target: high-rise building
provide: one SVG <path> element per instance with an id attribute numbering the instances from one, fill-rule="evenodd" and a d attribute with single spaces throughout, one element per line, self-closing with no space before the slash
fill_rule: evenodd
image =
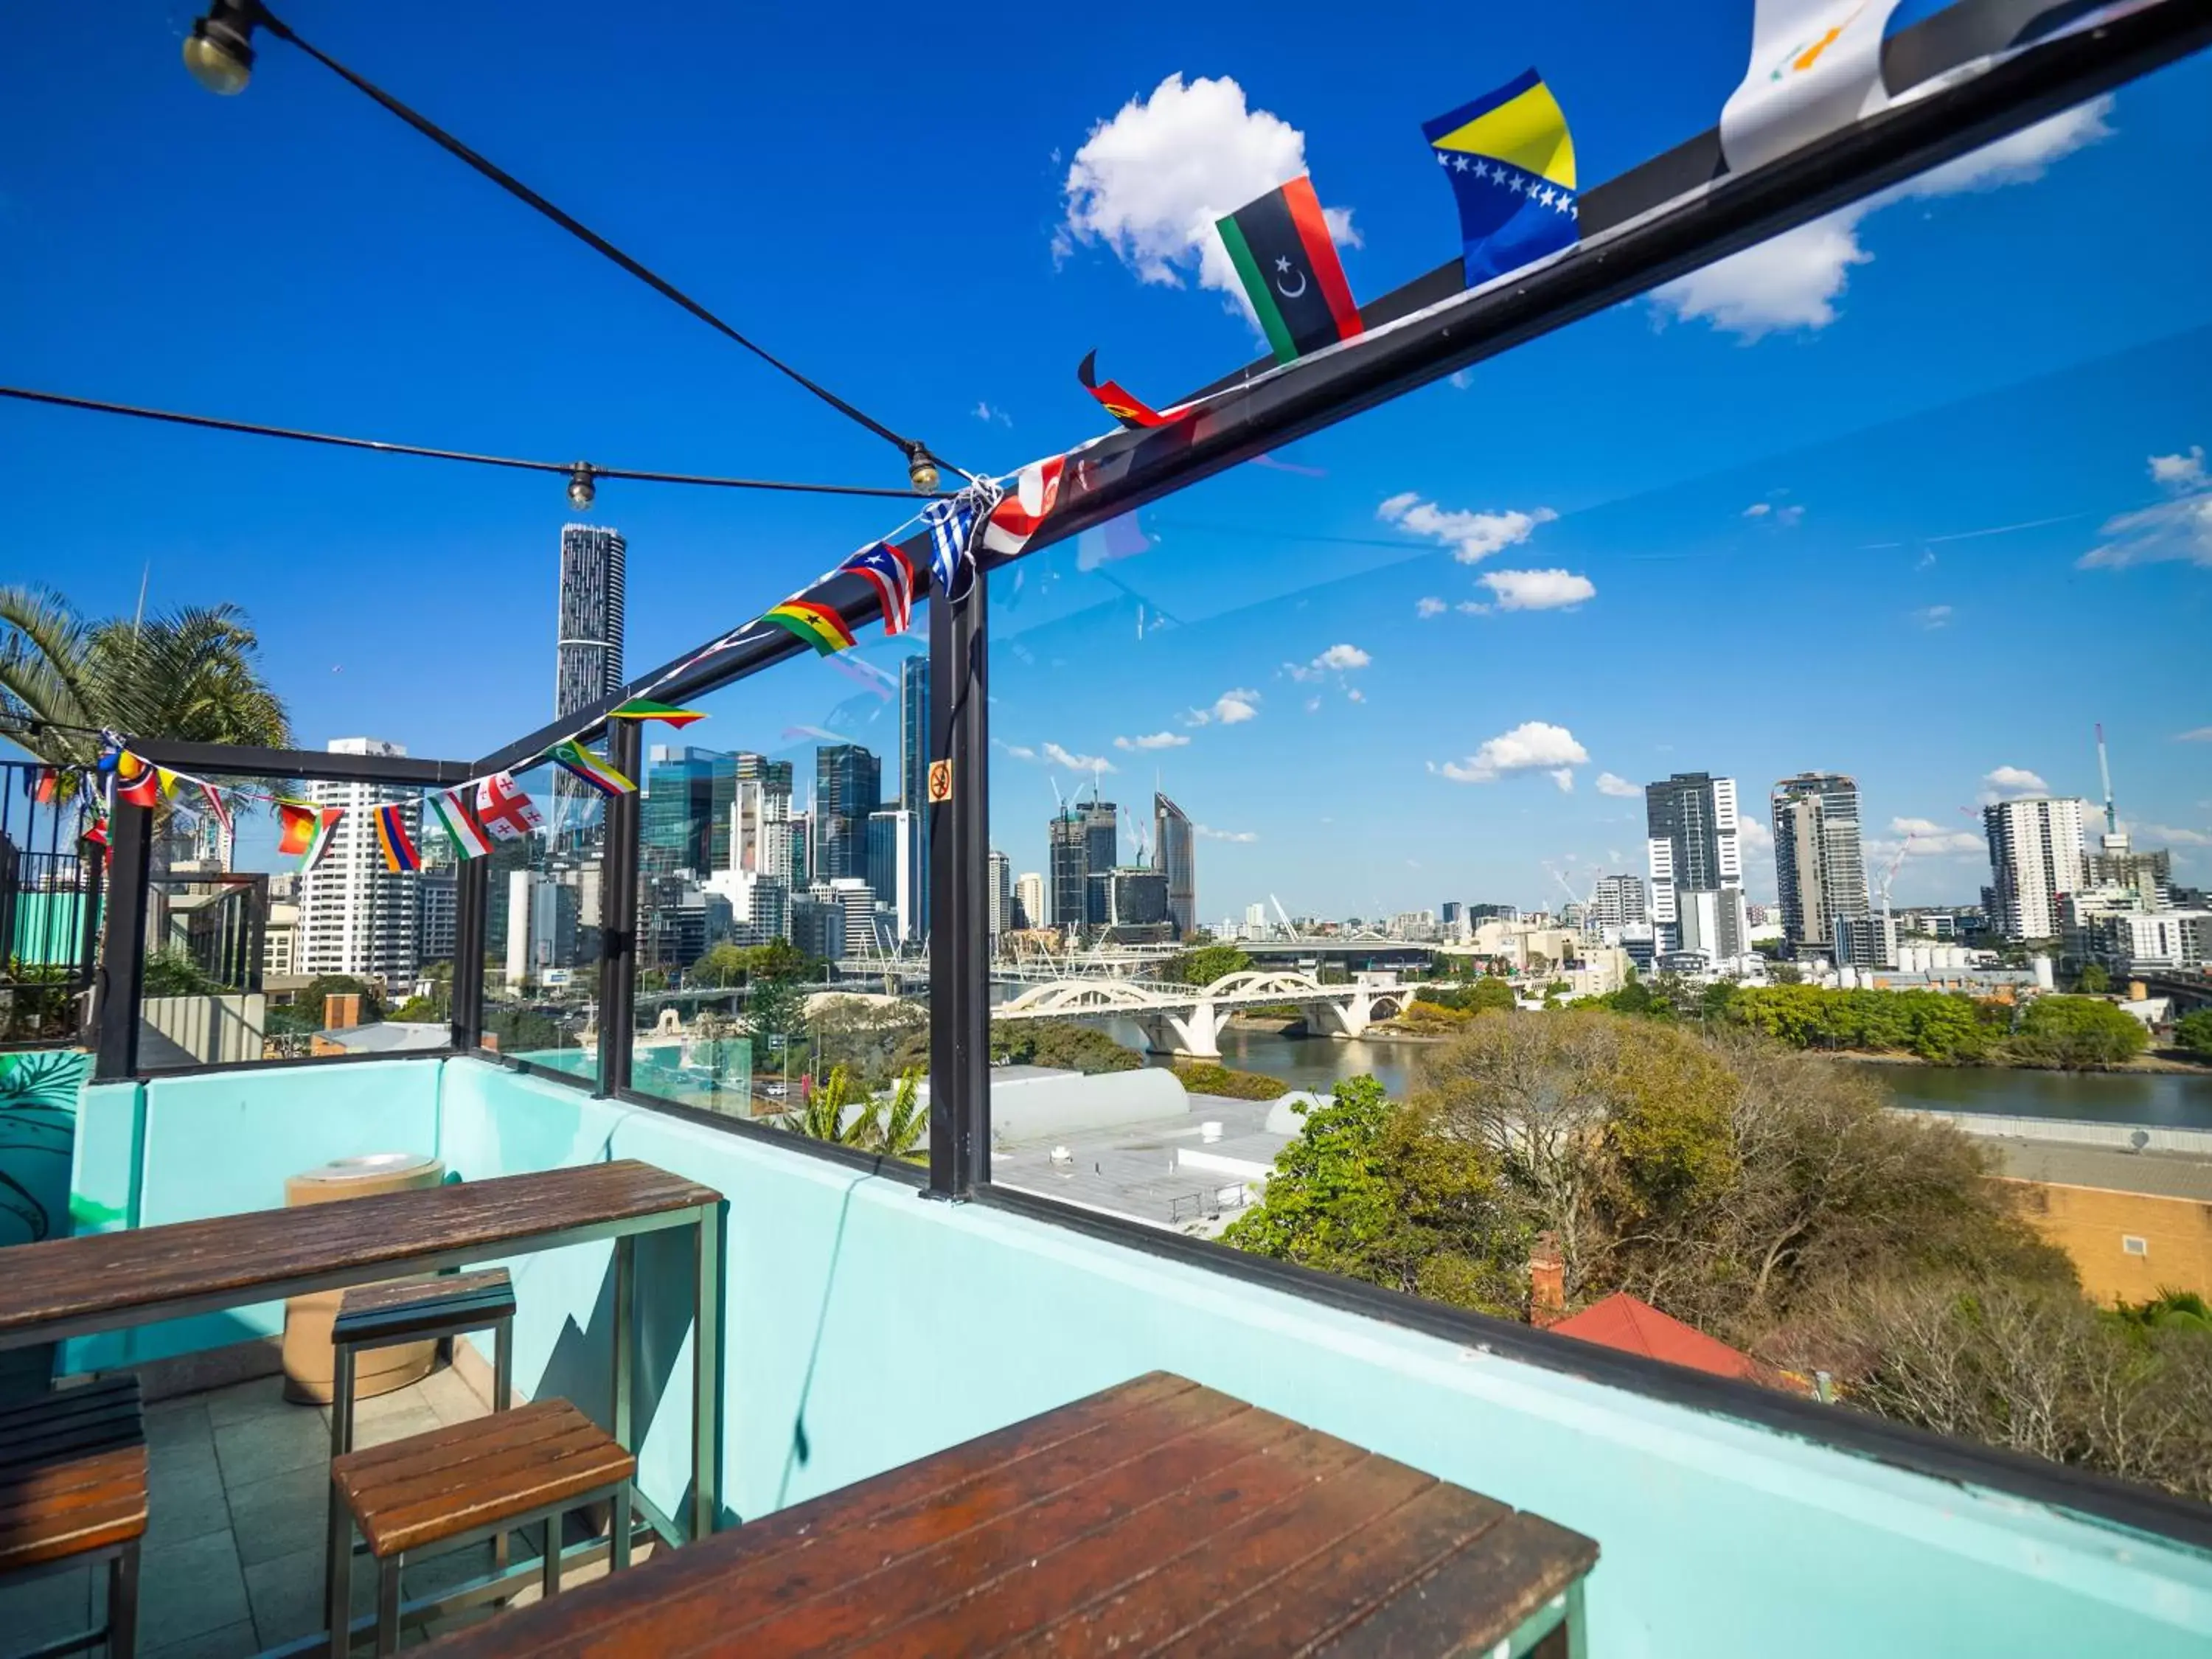
<path id="1" fill-rule="evenodd" d="M 1197 916 L 1194 830 L 1190 819 L 1170 798 L 1156 791 L 1154 800 L 1155 862 L 1166 882 L 1169 917 L 1176 938 L 1187 938 L 1197 929 Z"/>
<path id="2" fill-rule="evenodd" d="M 1443 901 L 1440 905 L 1438 914 L 1439 924 L 1447 928 L 1456 927 L 1462 920 L 1464 907 L 1463 901 Z"/>
<path id="3" fill-rule="evenodd" d="M 986 916 L 988 934 L 994 941 L 1014 925 L 1014 903 L 1010 860 L 1003 852 L 993 848 L 987 855 Z"/>
<path id="4" fill-rule="evenodd" d="M 556 717 L 573 713 L 619 690 L 623 677 L 624 572 L 627 544 L 618 532 L 608 527 L 572 524 L 562 529 L 556 644 Z"/>
<path id="5" fill-rule="evenodd" d="M 902 659 L 899 671 L 900 739 L 899 801 L 908 810 L 920 812 L 927 803 L 927 776 L 930 744 L 928 681 L 928 659 L 917 654 Z"/>
<path id="6" fill-rule="evenodd" d="M 898 944 L 918 943 L 924 936 L 919 910 L 923 872 L 921 850 L 920 815 L 902 806 L 882 808 L 871 814 L 867 823 L 867 881 L 877 903 L 891 912 L 893 939 Z"/>
<path id="7" fill-rule="evenodd" d="M 728 843 L 725 861 L 715 867 L 746 872 L 792 887 L 796 880 L 794 838 L 791 809 L 793 775 L 790 761 L 771 761 L 756 754 L 741 752 L 734 757 L 733 790 L 728 820 Z"/>
<path id="8" fill-rule="evenodd" d="M 1700 947 L 1717 957 L 1739 956 L 1746 947 L 1735 781 L 1698 772 L 1675 775 L 1646 787 L 1651 921 L 1666 933 L 1680 939 L 1680 894 L 1691 891 L 1729 892 L 1734 896 L 1717 908 L 1717 930 Z"/>
<path id="9" fill-rule="evenodd" d="M 1171 929 L 1167 877 L 1163 872 L 1139 866 L 1091 872 L 1088 878 L 1086 909 L 1115 941 L 1126 943 L 1164 942 Z"/>
<path id="10" fill-rule="evenodd" d="M 1044 927 L 1048 915 L 1045 878 L 1040 872 L 1022 872 L 1014 884 L 1013 917 L 1010 925 L 1017 931 Z"/>
<path id="11" fill-rule="evenodd" d="M 1094 872 L 1111 870 L 1119 864 L 1118 842 L 1119 809 L 1116 804 L 1101 800 L 1095 788 L 1091 801 L 1081 807 L 1085 832 L 1085 853 L 1089 872 Z"/>
<path id="12" fill-rule="evenodd" d="M 1589 920 L 1600 927 L 1619 927 L 1644 924 L 1649 920 L 1644 880 L 1632 872 L 1601 877 L 1594 884 Z"/>
<path id="13" fill-rule="evenodd" d="M 375 829 L 375 809 L 386 804 L 398 805 L 410 839 L 420 840 L 420 791 L 373 784 L 315 780 L 304 786 L 303 798 L 317 806 L 343 809 L 327 851 L 300 882 L 300 972 L 309 975 L 344 974 L 398 988 L 412 981 L 418 963 L 419 879 L 414 873 L 393 873 L 386 869 Z M 329 753 L 396 757 L 406 753 L 403 746 L 371 738 L 331 739 Z"/>
<path id="14" fill-rule="evenodd" d="M 813 855 L 809 861 L 812 885 L 848 878 L 866 881 L 867 860 L 866 827 L 869 817 L 882 805 L 880 759 L 871 751 L 856 744 L 823 744 L 816 750 L 816 787 L 811 814 Z"/>
<path id="15" fill-rule="evenodd" d="M 649 749 L 641 784 L 640 835 L 641 867 L 650 875 L 688 871 L 697 876 L 729 866 L 730 807 L 736 786 L 737 757 L 686 745 L 655 744 Z"/>
<path id="16" fill-rule="evenodd" d="M 1854 779 L 1842 775 L 1807 772 L 1777 782 L 1771 794 L 1775 860 L 1784 933 L 1793 953 L 1838 949 L 1837 921 L 1862 919 L 1871 915 L 1862 842 L 1859 793 Z"/>
<path id="17" fill-rule="evenodd" d="M 453 866 L 436 868 L 426 867 L 416 878 L 419 889 L 417 911 L 417 967 L 434 963 L 452 963 L 456 958 L 458 938 L 457 874 Z"/>
<path id="18" fill-rule="evenodd" d="M 1086 912 L 1085 891 L 1090 868 L 1088 825 L 1079 810 L 1073 805 L 1063 808 L 1048 824 L 1048 858 L 1049 872 L 1049 907 L 1047 920 L 1054 927 L 1070 928 L 1083 926 Z"/>
<path id="19" fill-rule="evenodd" d="M 1983 817 L 1991 867 L 1989 920 L 1995 932 L 2013 939 L 2051 939 L 2059 934 L 2058 896 L 2080 890 L 2084 884 L 2083 823 L 2086 804 L 2081 800 L 2037 797 L 2008 800 L 1984 807 Z"/>
<path id="20" fill-rule="evenodd" d="M 573 883 L 561 879 L 558 873 L 518 868 L 507 873 L 507 928 L 504 972 L 507 984 L 512 988 L 529 981 L 542 981 L 551 970 L 574 967 L 579 953 L 579 888 Z"/>

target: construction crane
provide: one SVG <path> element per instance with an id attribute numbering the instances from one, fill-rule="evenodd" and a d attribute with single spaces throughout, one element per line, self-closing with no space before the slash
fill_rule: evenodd
<path id="1" fill-rule="evenodd" d="M 1893 880 L 1917 837 L 1917 832 L 1909 832 L 1905 841 L 1881 874 L 1878 888 L 1882 907 L 1885 943 L 1894 937 L 1893 929 L 1891 890 Z"/>

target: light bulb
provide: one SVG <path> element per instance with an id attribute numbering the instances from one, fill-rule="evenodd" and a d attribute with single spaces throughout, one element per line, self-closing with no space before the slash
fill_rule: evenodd
<path id="1" fill-rule="evenodd" d="M 926 449 L 917 445 L 908 451 L 910 483 L 916 493 L 931 494 L 937 490 L 939 481 L 939 471 L 937 463 Z"/>
<path id="2" fill-rule="evenodd" d="M 572 506 L 578 511 L 588 511 L 595 499 L 595 488 L 592 469 L 587 465 L 579 464 L 572 469 L 567 489 L 568 497 Z"/>
<path id="3" fill-rule="evenodd" d="M 219 95 L 233 95 L 243 90 L 249 82 L 255 55 L 250 42 L 253 24 L 248 11 L 228 0 L 216 0 L 208 15 L 196 21 L 181 52 L 188 70 L 203 87 Z"/>

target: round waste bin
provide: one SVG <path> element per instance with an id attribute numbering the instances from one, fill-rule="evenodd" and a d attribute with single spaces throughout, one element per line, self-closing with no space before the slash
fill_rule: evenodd
<path id="1" fill-rule="evenodd" d="M 376 1153 L 340 1158 L 287 1179 L 284 1199 L 288 1208 L 441 1184 L 445 1169 L 440 1159 L 410 1153 Z M 325 1403 L 331 1400 L 334 1365 L 330 1334 L 343 1291 L 292 1297 L 287 1301 L 283 1346 L 286 1397 L 296 1401 Z M 435 1340 L 369 1350 L 357 1354 L 355 1373 L 355 1396 L 362 1399 L 404 1388 L 428 1375 L 435 1358 Z"/>

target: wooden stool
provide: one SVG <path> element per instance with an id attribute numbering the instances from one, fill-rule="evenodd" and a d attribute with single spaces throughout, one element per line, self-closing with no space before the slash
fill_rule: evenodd
<path id="1" fill-rule="evenodd" d="M 82 1556 L 107 1562 L 109 1576 L 106 1626 L 40 1651 L 58 1653 L 105 1641 L 108 1655 L 125 1659 L 136 1651 L 139 1547 L 147 1522 L 149 1467 L 137 1378 L 126 1374 L 0 1409 L 0 1576 Z"/>
<path id="2" fill-rule="evenodd" d="M 331 1466 L 334 1490 L 379 1565 L 375 1650 L 381 1656 L 398 1650 L 402 1571 L 407 1553 L 432 1545 L 465 1545 L 541 1522 L 546 1526 L 542 1592 L 550 1599 L 561 1588 L 560 1521 L 568 1510 L 602 1500 L 611 1504 L 611 1571 L 629 1565 L 630 1495 L 635 1458 L 565 1399 L 537 1401 L 489 1419 L 454 1425 L 341 1456 Z M 329 1556 L 331 1656 L 343 1659 L 350 1649 L 350 1534 L 334 1526 Z"/>

